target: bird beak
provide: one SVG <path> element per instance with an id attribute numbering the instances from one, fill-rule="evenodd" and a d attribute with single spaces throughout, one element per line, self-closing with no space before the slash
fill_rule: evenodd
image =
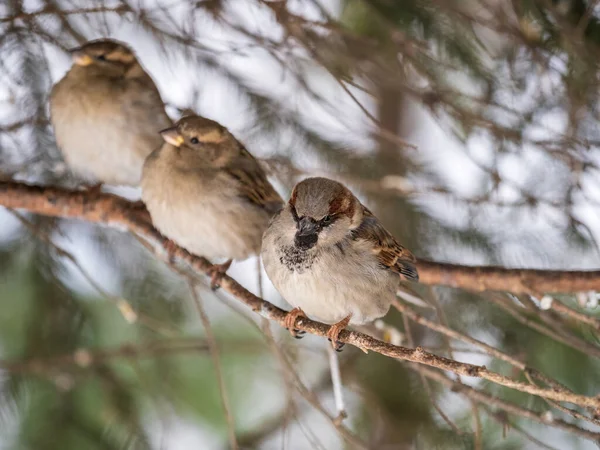
<path id="1" fill-rule="evenodd" d="M 313 234 L 317 234 L 318 230 L 318 224 L 312 219 L 308 217 L 303 217 L 298 223 L 298 228 L 297 235 L 301 236 L 305 236 Z"/>
<path id="2" fill-rule="evenodd" d="M 80 66 L 87 66 L 91 64 L 95 60 L 79 48 L 74 48 L 76 49 L 71 49 L 70 52 L 72 59 L 73 63 Z"/>
<path id="3" fill-rule="evenodd" d="M 318 240 L 318 224 L 312 219 L 307 217 L 303 217 L 297 224 L 297 230 L 295 237 L 295 245 L 301 248 L 308 249 L 314 246 Z"/>
<path id="4" fill-rule="evenodd" d="M 164 141 L 176 147 L 180 147 L 184 143 L 184 139 L 179 133 L 176 127 L 172 127 L 159 131 Z"/>

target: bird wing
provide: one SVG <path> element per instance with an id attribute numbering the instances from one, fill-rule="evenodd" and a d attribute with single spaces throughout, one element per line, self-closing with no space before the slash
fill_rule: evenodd
<path id="1" fill-rule="evenodd" d="M 240 183 L 242 197 L 272 214 L 280 210 L 283 204 L 283 200 L 275 190 L 268 180 L 264 172 L 255 158 L 240 144 L 241 156 L 234 161 L 231 165 L 226 168 L 226 172 Z"/>
<path id="2" fill-rule="evenodd" d="M 363 206 L 363 211 L 364 217 L 361 224 L 353 233 L 355 239 L 360 239 L 368 241 L 373 244 L 373 250 L 380 264 L 385 268 L 399 274 L 402 279 L 417 281 L 419 278 L 415 263 L 416 263 L 416 258 L 408 249 L 398 243 L 398 241 L 388 232 L 374 215 L 367 208 Z"/>

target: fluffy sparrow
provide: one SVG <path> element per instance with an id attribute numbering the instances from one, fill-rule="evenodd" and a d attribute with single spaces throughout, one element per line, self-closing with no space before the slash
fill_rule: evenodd
<path id="1" fill-rule="evenodd" d="M 275 287 L 287 302 L 295 308 L 286 315 L 286 325 L 294 337 L 299 337 L 294 325 L 297 318 L 305 315 L 319 321 L 333 325 L 328 332 L 328 337 L 337 350 L 341 349 L 341 344 L 337 342 L 338 334 L 349 324 L 362 324 L 372 321 L 385 315 L 394 299 L 401 279 L 418 281 L 418 275 L 415 265 L 416 260 L 411 252 L 399 244 L 370 211 L 342 184 L 325 178 L 308 178 L 296 185 L 287 204 L 272 220 L 264 235 L 261 254 L 267 274 Z"/>
<path id="2" fill-rule="evenodd" d="M 61 150 L 67 164 L 73 172 L 88 182 L 138 186 L 145 158 L 162 143 L 158 131 L 173 124 L 165 112 L 161 97 L 152 79 L 144 70 L 129 47 L 113 40 L 104 39 L 90 42 L 71 51 L 73 62 L 72 68 L 52 89 L 50 101 L 51 121 L 53 125 L 58 146 Z"/>
<path id="3" fill-rule="evenodd" d="M 146 204 L 154 224 L 161 233 L 192 253 L 212 258 L 227 258 L 227 262 L 220 267 L 220 273 L 214 272 L 212 287 L 216 287 L 217 276 L 226 271 L 232 259 L 241 260 L 260 252 L 262 235 L 272 215 L 282 207 L 283 201 L 268 181 L 265 174 L 255 159 L 231 133 L 217 122 L 198 116 L 188 116 L 181 119 L 172 127 L 160 132 L 166 143 L 150 155 L 145 162 L 142 178 L 142 199 Z"/>

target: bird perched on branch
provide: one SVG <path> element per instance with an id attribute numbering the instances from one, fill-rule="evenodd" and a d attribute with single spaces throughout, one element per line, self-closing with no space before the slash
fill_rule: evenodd
<path id="1" fill-rule="evenodd" d="M 110 39 L 104 39 L 89 42 L 78 48 L 71 50 L 73 65 L 66 75 L 53 87 L 50 99 L 51 121 L 55 132 L 57 143 L 71 171 L 88 182 L 99 184 L 103 183 L 135 186 L 139 184 L 143 164 L 146 157 L 163 143 L 158 131 L 173 124 L 164 111 L 163 101 L 152 79 L 141 66 L 132 50 L 125 44 Z"/>
<path id="2" fill-rule="evenodd" d="M 155 226 L 161 233 L 193 254 L 214 258 L 227 258 L 227 262 L 216 267 L 211 284 L 215 289 L 219 276 L 228 269 L 232 259 L 241 260 L 260 252 L 262 235 L 272 215 L 282 207 L 283 202 L 270 183 L 257 161 L 227 129 L 215 121 L 194 115 L 181 118 L 173 127 L 161 131 L 165 144 L 148 157 L 144 166 L 141 185 L 142 189 L 142 199 L 146 204 Z"/>
<path id="3" fill-rule="evenodd" d="M 415 258 L 411 252 L 398 243 L 373 214 L 342 184 L 325 178 L 308 178 L 296 185 L 287 204 L 272 220 L 264 235 L 261 254 L 267 274 L 275 287 L 287 302 L 295 308 L 286 315 L 286 325 L 294 337 L 300 337 L 294 325 L 297 318 L 305 315 L 319 321 L 333 325 L 328 332 L 328 337 L 337 351 L 343 346 L 337 340 L 339 333 L 349 324 L 362 324 L 372 321 L 385 315 L 394 299 L 401 280 L 418 280 Z"/>

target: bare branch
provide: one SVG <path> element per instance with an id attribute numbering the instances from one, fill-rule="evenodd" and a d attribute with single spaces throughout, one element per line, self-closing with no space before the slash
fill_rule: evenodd
<path id="1" fill-rule="evenodd" d="M 188 338 L 184 339 L 168 339 L 136 345 L 128 344 L 112 349 L 103 349 L 81 348 L 71 353 L 44 358 L 35 358 L 27 360 L 0 360 L 0 370 L 15 373 L 31 373 L 44 374 L 49 370 L 57 367 L 72 366 L 83 368 L 104 364 L 109 361 L 117 359 L 152 358 L 161 355 L 171 355 L 181 352 L 208 352 L 208 344 L 199 338 Z"/>
<path id="2" fill-rule="evenodd" d="M 433 285 L 445 285 L 477 292 L 486 291 L 502 291 L 516 293 L 541 293 L 564 292 L 568 293 L 595 290 L 600 291 L 600 270 L 581 271 L 569 271 L 508 268 L 493 266 L 468 266 L 424 260 L 419 260 L 418 267 L 421 283 Z M 72 191 L 56 188 L 31 186 L 12 182 L 0 182 L 0 205 L 10 208 L 27 210 L 33 213 L 57 217 L 68 217 L 115 226 L 125 227 L 136 233 L 153 235 L 160 242 L 164 239 L 153 229 L 147 212 L 141 203 L 134 204 L 116 196 L 105 194 L 92 197 L 82 191 Z"/>
<path id="3" fill-rule="evenodd" d="M 91 195 L 81 191 L 72 191 L 56 188 L 44 188 L 15 183 L 0 183 L 0 203 L 8 207 L 25 209 L 35 213 L 52 216 L 76 218 L 123 228 L 144 236 L 164 248 L 166 241 L 152 226 L 147 212 L 141 203 L 134 203 L 110 194 Z M 429 353 L 419 347 L 411 349 L 386 343 L 361 333 L 344 330 L 340 335 L 340 341 L 353 345 L 365 351 L 371 350 L 393 358 L 405 360 L 435 367 L 462 375 L 482 378 L 500 385 L 555 401 L 568 402 L 584 407 L 600 408 L 600 398 L 581 395 L 559 388 L 542 388 L 512 379 L 481 366 L 459 362 Z M 286 312 L 251 293 L 230 277 L 225 276 L 220 286 L 254 311 L 283 326 Z M 200 273 L 211 274 L 212 264 L 204 258 L 192 255 L 181 248 L 175 248 L 172 255 L 185 261 Z M 444 264 L 428 263 L 422 267 L 425 282 L 432 282 L 432 267 L 435 273 L 445 269 L 447 276 L 439 281 L 448 283 L 449 275 L 454 269 L 460 274 L 466 269 L 462 266 L 451 265 L 447 270 Z M 330 326 L 301 317 L 295 324 L 301 329 L 319 336 L 325 336 Z M 572 286 L 576 278 L 583 284 L 599 277 L 599 272 L 557 272 L 565 278 L 567 285 Z M 535 274 L 535 279 L 541 283 L 552 283 L 551 277 L 556 271 L 529 270 L 525 271 L 516 269 L 517 274 L 525 272 Z M 485 284 L 486 275 L 495 280 L 493 268 L 467 268 L 480 275 L 480 283 Z M 509 269 L 496 269 L 509 278 L 518 278 L 521 286 L 521 277 Z M 464 276 L 458 276 L 458 280 L 464 280 Z"/>
<path id="4" fill-rule="evenodd" d="M 189 288 L 199 315 L 207 336 L 207 340 L 210 352 L 215 368 L 215 372 L 218 382 L 221 399 L 227 422 L 229 438 L 232 449 L 239 449 L 235 431 L 235 425 L 225 381 L 223 374 L 219 348 L 211 326 L 209 318 L 204 308 L 202 300 L 196 291 L 195 283 L 190 277 L 189 282 Z"/>

